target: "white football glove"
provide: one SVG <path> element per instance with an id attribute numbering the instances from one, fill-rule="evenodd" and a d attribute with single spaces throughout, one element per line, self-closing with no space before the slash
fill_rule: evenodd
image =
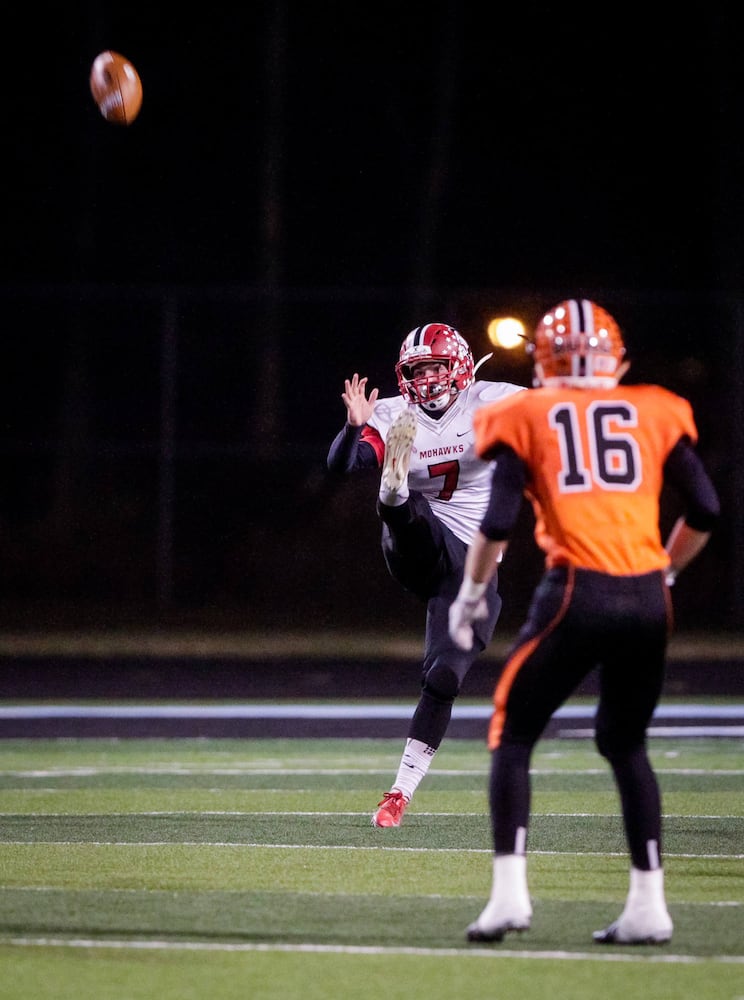
<path id="1" fill-rule="evenodd" d="M 461 649 L 467 651 L 471 650 L 473 646 L 473 622 L 487 618 L 488 614 L 488 605 L 485 597 L 486 583 L 476 583 L 465 577 L 455 600 L 451 605 L 449 611 L 449 631 L 451 639 Z"/>

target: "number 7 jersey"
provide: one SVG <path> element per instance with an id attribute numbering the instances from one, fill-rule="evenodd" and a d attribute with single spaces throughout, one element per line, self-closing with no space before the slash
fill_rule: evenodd
<path id="1" fill-rule="evenodd" d="M 665 459 L 683 436 L 696 444 L 697 432 L 689 402 L 656 384 L 607 389 L 537 388 L 481 408 L 473 418 L 477 453 L 484 458 L 490 458 L 499 445 L 507 445 L 523 460 L 528 470 L 526 493 L 534 508 L 536 541 L 546 554 L 546 567 L 569 564 L 614 575 L 639 574 L 665 568 L 668 562 L 660 534 L 659 507 Z"/>
<path id="2" fill-rule="evenodd" d="M 478 380 L 459 394 L 441 418 L 435 419 L 419 406 L 415 407 L 417 426 L 408 479 L 410 488 L 422 493 L 427 499 L 435 516 L 466 544 L 470 543 L 482 520 L 488 503 L 492 471 L 491 464 L 478 458 L 474 448 L 473 416 L 481 407 L 511 394 L 528 395 L 528 390 L 512 383 Z M 378 465 L 382 465 L 387 434 L 396 417 L 408 405 L 402 396 L 380 398 L 377 402 L 373 415 L 364 429 L 362 439 L 372 446 L 377 456 Z"/>

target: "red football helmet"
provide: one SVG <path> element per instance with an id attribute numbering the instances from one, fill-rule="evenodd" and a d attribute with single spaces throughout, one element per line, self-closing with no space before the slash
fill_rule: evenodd
<path id="1" fill-rule="evenodd" d="M 566 385 L 589 388 L 610 388 L 615 386 L 627 369 L 628 363 L 622 363 L 625 351 L 621 330 L 613 317 L 601 307 L 588 299 L 575 300 L 562 301 L 543 316 L 527 349 L 534 355 L 534 384 L 546 386 Z"/>
<path id="2" fill-rule="evenodd" d="M 471 350 L 464 338 L 451 326 L 439 323 L 431 323 L 416 328 L 409 333 L 401 346 L 400 357 L 395 369 L 400 391 L 406 400 L 433 412 L 446 409 L 454 396 L 471 385 L 474 379 L 474 362 Z M 423 362 L 438 363 L 445 366 L 438 374 L 416 374 L 416 366 Z"/>

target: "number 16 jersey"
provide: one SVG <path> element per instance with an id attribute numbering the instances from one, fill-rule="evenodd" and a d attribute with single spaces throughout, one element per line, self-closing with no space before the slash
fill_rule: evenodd
<path id="1" fill-rule="evenodd" d="M 568 564 L 615 575 L 640 574 L 664 568 L 669 564 L 660 535 L 659 506 L 665 460 L 682 436 L 696 444 L 697 432 L 689 402 L 673 393 L 654 384 L 600 389 L 538 388 L 509 397 L 478 410 L 473 417 L 476 452 L 488 460 L 500 445 L 507 445 L 523 460 L 528 470 L 526 493 L 534 508 L 536 542 L 546 554 L 546 568 Z"/>

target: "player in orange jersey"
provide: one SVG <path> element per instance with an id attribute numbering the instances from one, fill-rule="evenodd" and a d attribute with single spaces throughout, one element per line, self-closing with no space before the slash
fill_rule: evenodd
<path id="1" fill-rule="evenodd" d="M 470 647 L 473 626 L 484 613 L 482 594 L 495 571 L 525 495 L 533 502 L 536 541 L 545 553 L 546 569 L 496 686 L 488 742 L 492 755 L 489 791 L 494 853 L 492 892 L 488 903 L 466 934 L 471 941 L 501 941 L 506 931 L 529 929 L 532 915 L 526 869 L 531 753 L 550 718 L 591 670 L 599 668 L 599 696 L 595 729 L 596 746 L 611 766 L 619 794 L 631 864 L 628 896 L 619 919 L 593 936 L 598 943 L 664 943 L 671 938 L 673 926 L 665 901 L 661 847 L 661 802 L 657 780 L 646 751 L 646 732 L 662 690 L 668 636 L 673 623 L 669 588 L 675 577 L 704 547 L 720 512 L 716 491 L 694 448 L 698 435 L 689 403 L 656 385 L 618 386 L 627 366 L 622 335 L 615 320 L 602 308 L 587 300 L 562 301 L 541 319 L 531 343 L 536 388 L 487 405 L 474 415 L 477 454 L 496 463 L 489 507 L 468 552 L 463 582 L 449 613 L 450 636 L 463 650 Z M 674 487 L 686 506 L 663 546 L 659 528 L 659 497 L 665 481 Z"/>

